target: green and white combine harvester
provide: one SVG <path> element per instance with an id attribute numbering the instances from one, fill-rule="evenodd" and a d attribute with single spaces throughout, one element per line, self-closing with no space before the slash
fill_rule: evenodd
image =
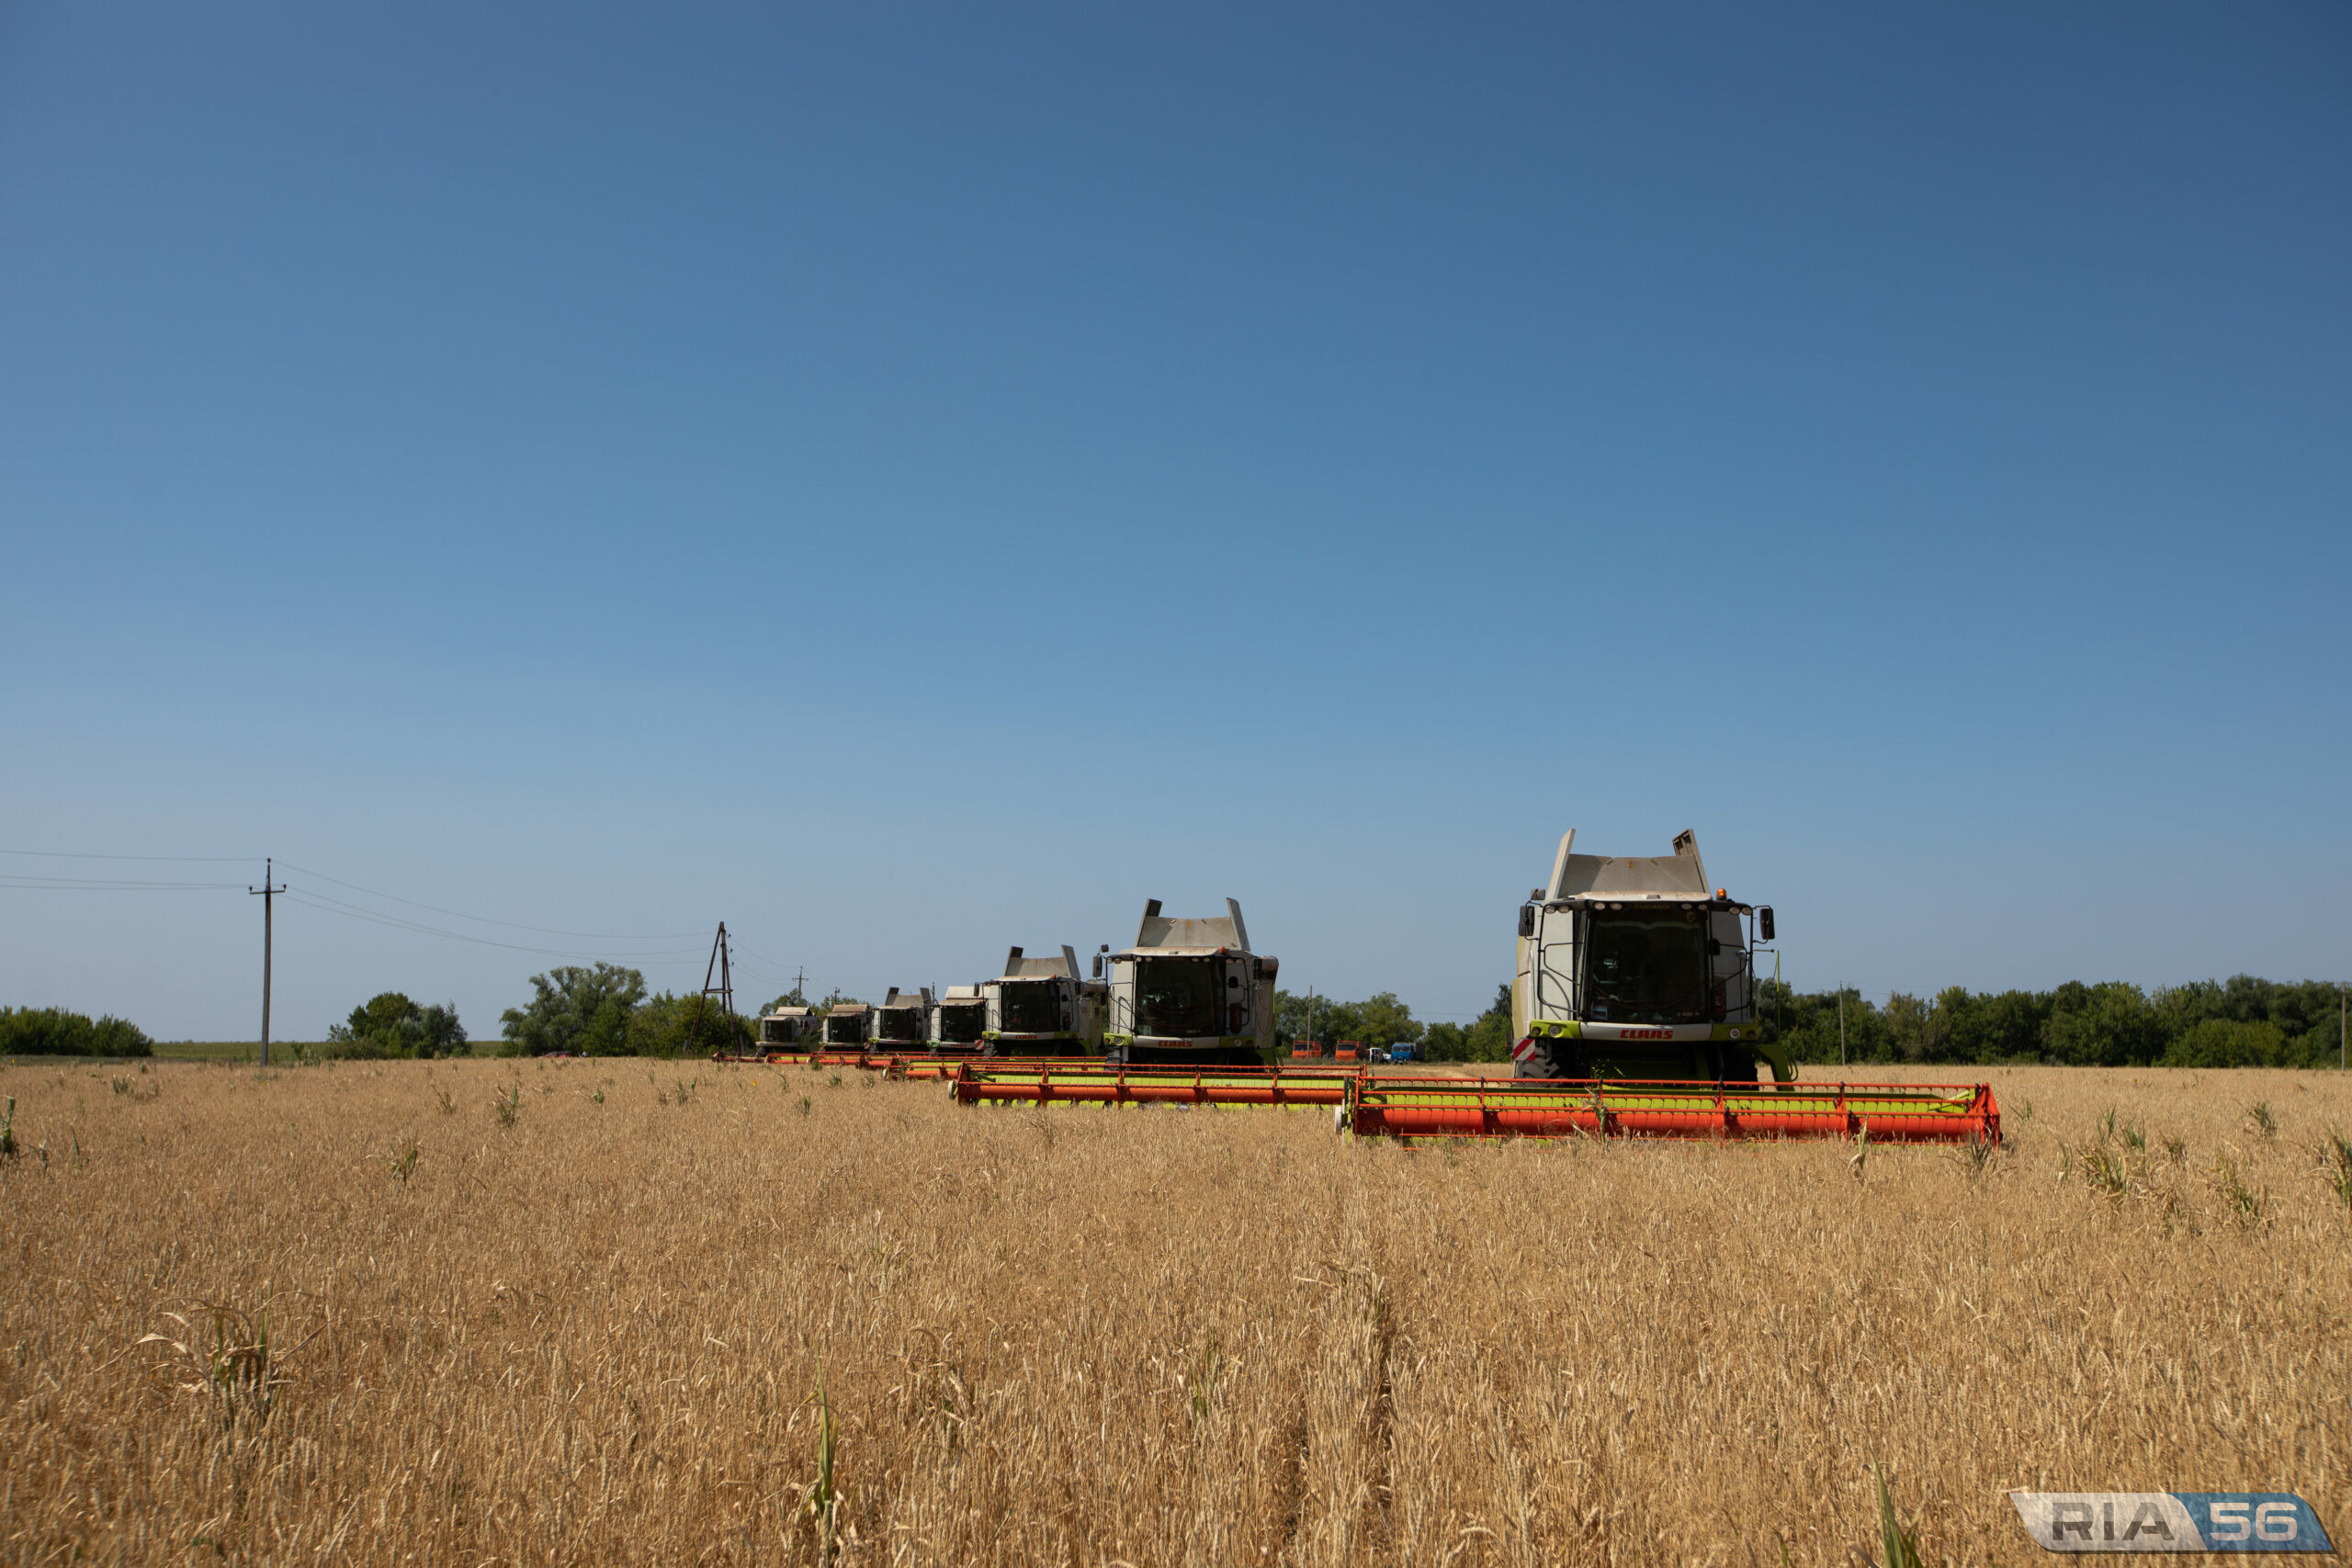
<path id="1" fill-rule="evenodd" d="M 1018 946 L 1010 948 L 1002 975 L 980 986 L 985 1010 L 983 1055 L 989 1057 L 1098 1057 L 1102 1055 L 1106 987 L 1081 976 L 1075 950 L 1065 943 L 1057 956 L 1031 958 Z"/>

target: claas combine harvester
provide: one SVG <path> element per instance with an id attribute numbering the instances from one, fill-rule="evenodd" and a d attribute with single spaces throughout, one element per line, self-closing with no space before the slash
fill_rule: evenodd
<path id="1" fill-rule="evenodd" d="M 1505 1079 L 1437 1071 L 1402 1073 L 1342 1063 L 1269 1068 L 1242 1065 L 1270 1048 L 1272 960 L 1251 955 L 1237 906 L 1227 921 L 1167 921 L 1151 903 L 1136 946 L 1114 960 L 1110 1062 L 964 1062 L 954 1068 L 952 1092 L 963 1103 L 1328 1109 L 1340 1132 L 1409 1139 L 1465 1136 L 1804 1139 L 1864 1137 L 1888 1143 L 1998 1141 L 1999 1113 L 1989 1085 L 1804 1084 L 1758 1016 L 1754 938 L 1772 939 L 1773 915 L 1710 888 L 1692 833 L 1678 836 L 1672 856 L 1644 858 L 1575 855 L 1573 829 L 1561 840 L 1549 880 L 1521 907 L 1513 992 L 1513 1077 Z M 1159 967 L 1178 955 L 1192 962 L 1181 975 Z"/>

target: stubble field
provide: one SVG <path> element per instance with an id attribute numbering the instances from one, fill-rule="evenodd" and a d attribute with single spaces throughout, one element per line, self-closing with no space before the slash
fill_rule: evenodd
<path id="1" fill-rule="evenodd" d="M 2324 1151 L 2330 1125 L 2352 1129 L 2352 1083 L 2336 1075 L 1993 1070 L 2010 1144 L 1980 1165 L 1951 1150 L 1790 1145 L 1494 1144 L 1412 1149 L 1337 1139 L 1317 1114 L 957 1110 L 940 1085 L 877 1082 L 868 1074 L 644 1063 L 463 1061 L 307 1067 L 18 1066 L 0 1070 L 21 1153 L 0 1168 L 0 1559 L 10 1562 L 871 1563 L 1844 1563 L 1876 1555 L 1875 1464 L 1932 1563 L 2033 1561 L 2006 1489 L 2298 1489 L 2343 1541 L 2352 1427 L 2352 1232 Z"/>

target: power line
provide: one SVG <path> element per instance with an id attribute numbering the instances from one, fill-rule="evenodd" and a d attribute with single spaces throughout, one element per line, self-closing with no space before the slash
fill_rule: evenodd
<path id="1" fill-rule="evenodd" d="M 28 890 L 154 891 L 163 890 L 223 890 L 240 887 L 243 884 L 225 882 L 198 882 L 147 879 L 86 878 L 0 873 L 0 887 L 15 887 Z"/>
<path id="2" fill-rule="evenodd" d="M 599 933 L 555 928 L 546 928 L 478 916 L 404 898 L 363 886 L 289 863 L 289 870 L 374 897 L 453 917 L 512 929 L 608 941 L 668 941 L 697 936 L 699 932 L 653 933 Z"/>
<path id="3" fill-rule="evenodd" d="M 313 893 L 298 890 L 284 895 L 293 901 L 316 910 L 395 929 L 481 945 L 553 957 L 610 962 L 624 957 L 641 962 L 666 960 L 673 963 L 692 956 L 698 949 L 670 950 L 659 953 L 633 954 L 601 953 L 553 949 L 509 942 L 442 929 L 361 908 Z"/>
<path id="4" fill-rule="evenodd" d="M 462 940 L 489 942 L 492 940 L 454 931 L 392 912 L 378 910 L 340 899 L 313 888 L 304 888 L 305 897 L 320 902 L 321 907 L 333 906 L 332 912 L 345 912 L 377 921 Z M 603 956 L 613 957 L 636 956 L 653 958 L 689 956 L 701 949 L 694 947 L 636 950 L 627 949 L 607 953 Z M 571 953 L 577 951 L 526 948 L 525 950 Z"/>
<path id="5" fill-rule="evenodd" d="M 216 863 L 249 863 L 250 856 L 226 857 L 153 856 L 52 852 L 40 852 L 0 848 L 0 854 L 36 858 L 54 858 L 146 862 L 174 862 Z"/>

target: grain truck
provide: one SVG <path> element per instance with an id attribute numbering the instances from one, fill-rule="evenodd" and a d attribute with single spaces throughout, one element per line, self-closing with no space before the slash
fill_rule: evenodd
<path id="1" fill-rule="evenodd" d="M 1795 1080 L 1783 1049 L 1764 1040 L 1756 1008 L 1752 936 L 1773 939 L 1773 910 L 1739 902 L 1708 882 L 1693 832 L 1679 834 L 1668 857 L 1622 857 L 1575 853 L 1573 828 L 1560 840 L 1548 885 L 1534 889 L 1521 908 L 1512 1001 L 1515 1077 L 1536 1078 L 1703 1079 L 1753 1084 L 1760 1058 L 1770 1063 L 1776 1083 Z"/>
<path id="2" fill-rule="evenodd" d="M 948 987 L 932 1008 L 929 1047 L 935 1053 L 973 1054 L 982 1051 L 988 1007 L 980 984 Z"/>
<path id="3" fill-rule="evenodd" d="M 1148 900 L 1134 945 L 1110 956 L 1110 1021 L 1103 1038 L 1109 1057 L 1117 1062 L 1246 1066 L 1265 1066 L 1273 1048 L 1276 958 L 1253 954 L 1238 902 L 1228 897 L 1227 917 L 1178 919 L 1163 916 L 1159 899 Z"/>
<path id="4" fill-rule="evenodd" d="M 1057 957 L 1026 958 L 1021 946 L 1010 947 L 1002 974 L 981 987 L 986 1004 L 985 1055 L 1007 1057 L 1100 1055 L 1107 987 L 1089 981 L 1081 975 L 1074 950 L 1065 943 Z"/>

